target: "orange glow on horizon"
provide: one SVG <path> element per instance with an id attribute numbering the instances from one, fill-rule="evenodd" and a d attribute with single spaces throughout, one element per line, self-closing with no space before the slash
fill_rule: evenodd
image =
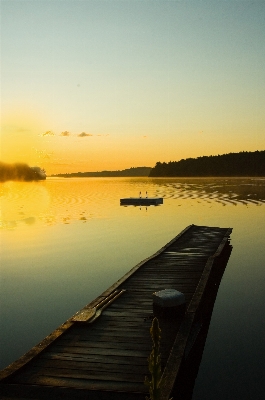
<path id="1" fill-rule="evenodd" d="M 16 109 L 7 113 L 2 120 L 1 127 L 1 154 L 0 161 L 9 163 L 22 162 L 32 166 L 37 165 L 45 169 L 48 176 L 53 174 L 79 172 L 93 172 L 107 170 L 111 171 L 127 169 L 133 167 L 154 167 L 157 162 L 178 161 L 182 159 L 230 153 L 234 152 L 263 150 L 257 146 L 254 140 L 250 143 L 249 135 L 242 133 L 240 144 L 235 140 L 237 136 L 235 131 L 233 135 L 223 134 L 217 129 L 213 132 L 208 129 L 203 131 L 191 129 L 181 133 L 169 132 L 164 136 L 157 132 L 145 131 L 132 131 L 127 135 L 113 129 L 108 132 L 93 131 L 86 128 L 75 131 L 71 130 L 66 126 L 61 125 L 61 129 L 51 126 L 36 112 L 30 111 L 22 107 L 17 107 Z"/>

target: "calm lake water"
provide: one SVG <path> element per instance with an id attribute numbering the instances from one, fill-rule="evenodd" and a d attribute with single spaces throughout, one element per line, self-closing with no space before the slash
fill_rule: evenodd
<path id="1" fill-rule="evenodd" d="M 193 400 L 238 400 L 263 399 L 265 391 L 264 368 L 265 351 L 264 346 L 265 320 L 264 315 L 265 293 L 265 178 L 213 178 L 201 179 L 173 178 L 167 179 L 133 178 L 71 178 L 65 179 L 49 178 L 43 182 L 8 182 L 0 184 L 1 217 L 0 280 L 1 342 L 0 369 L 4 367 L 22 355 L 77 311 L 97 296 L 139 262 L 154 253 L 188 225 L 193 224 L 226 227 L 233 227 L 231 242 L 233 249 L 220 286 L 193 396 Z M 119 198 L 138 196 L 140 191 L 149 195 L 163 197 L 164 205 L 156 207 L 120 207 Z"/>

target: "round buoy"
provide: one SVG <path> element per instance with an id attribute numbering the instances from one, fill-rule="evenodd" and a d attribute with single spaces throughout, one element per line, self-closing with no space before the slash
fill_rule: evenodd
<path id="1" fill-rule="evenodd" d="M 176 316 L 181 316 L 185 313 L 186 305 L 185 295 L 181 292 L 174 289 L 165 289 L 160 291 L 153 293 L 153 308 L 154 316 L 165 318 L 170 318 Z"/>

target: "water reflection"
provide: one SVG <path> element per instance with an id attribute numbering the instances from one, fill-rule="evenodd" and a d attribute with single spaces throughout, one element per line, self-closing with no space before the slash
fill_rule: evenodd
<path id="1" fill-rule="evenodd" d="M 195 179 L 102 178 L 48 179 L 44 182 L 0 184 L 1 219 L 3 225 L 13 230 L 1 229 L 0 327 L 0 337 L 1 343 L 0 368 L 4 368 L 49 334 L 78 310 L 105 290 L 142 260 L 154 253 L 189 224 L 228 227 L 233 227 L 232 242 L 233 250 L 219 289 L 194 393 L 194 399 L 249 399 L 249 392 L 255 399 L 264 398 L 264 380 L 260 366 L 264 364 L 264 271 L 265 249 L 264 243 L 265 229 L 264 223 L 265 179 L 241 178 Z M 138 196 L 140 191 L 151 197 L 164 197 L 164 205 L 160 207 L 142 207 L 120 207 L 120 198 Z M 245 305 L 250 293 L 252 299 Z"/>
<path id="2" fill-rule="evenodd" d="M 169 179 L 166 183 L 164 179 L 159 182 L 159 180 L 152 179 L 153 184 L 160 186 L 156 193 L 157 195 L 165 198 L 192 199 L 199 201 L 213 202 L 218 202 L 224 204 L 230 204 L 235 205 L 240 204 L 253 204 L 260 205 L 265 202 L 265 178 L 186 178 L 177 179 Z"/>
<path id="3" fill-rule="evenodd" d="M 148 193 L 148 197 L 161 197 L 165 199 L 177 199 L 180 207 L 188 199 L 197 203 L 231 205 L 235 206 L 240 205 L 254 205 L 259 206 L 265 203 L 265 178 L 143 178 L 79 178 L 71 178 L 67 179 L 48 179 L 44 182 L 8 182 L 0 184 L 0 194 L 1 210 L 0 227 L 13 229 L 21 225 L 31 226 L 40 223 L 45 225 L 66 224 L 76 221 L 83 223 L 95 218 L 109 218 L 113 208 L 113 202 L 119 204 L 119 199 L 123 197 L 134 197 L 141 193 Z"/>

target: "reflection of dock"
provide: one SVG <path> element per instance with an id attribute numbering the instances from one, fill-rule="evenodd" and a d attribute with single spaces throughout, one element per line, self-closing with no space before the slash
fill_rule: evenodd
<path id="1" fill-rule="evenodd" d="M 151 348 L 150 328 L 153 310 L 152 305 L 152 293 L 167 288 L 174 288 L 184 293 L 187 304 L 186 312 L 183 316 L 169 319 L 158 318 L 162 330 L 161 353 L 165 384 L 162 390 L 164 400 L 168 399 L 171 394 L 177 399 L 177 394 L 181 394 L 181 399 L 190 399 L 206 336 L 215 298 L 222 275 L 231 251 L 228 239 L 232 229 L 203 227 L 191 225 L 155 254 L 137 265 L 122 278 L 77 314 L 87 315 L 89 309 L 108 296 L 113 300 L 94 323 L 80 322 L 78 317 L 71 318 L 24 356 L 0 372 L 0 391 L 2 398 L 52 399 L 114 399 L 139 400 L 144 399 L 148 389 L 143 383 L 145 375 L 149 375 L 147 361 Z"/>
<path id="2" fill-rule="evenodd" d="M 137 197 L 139 198 L 124 198 L 120 199 L 120 205 L 134 205 L 143 206 L 156 205 L 163 204 L 163 198 L 143 198 Z"/>

